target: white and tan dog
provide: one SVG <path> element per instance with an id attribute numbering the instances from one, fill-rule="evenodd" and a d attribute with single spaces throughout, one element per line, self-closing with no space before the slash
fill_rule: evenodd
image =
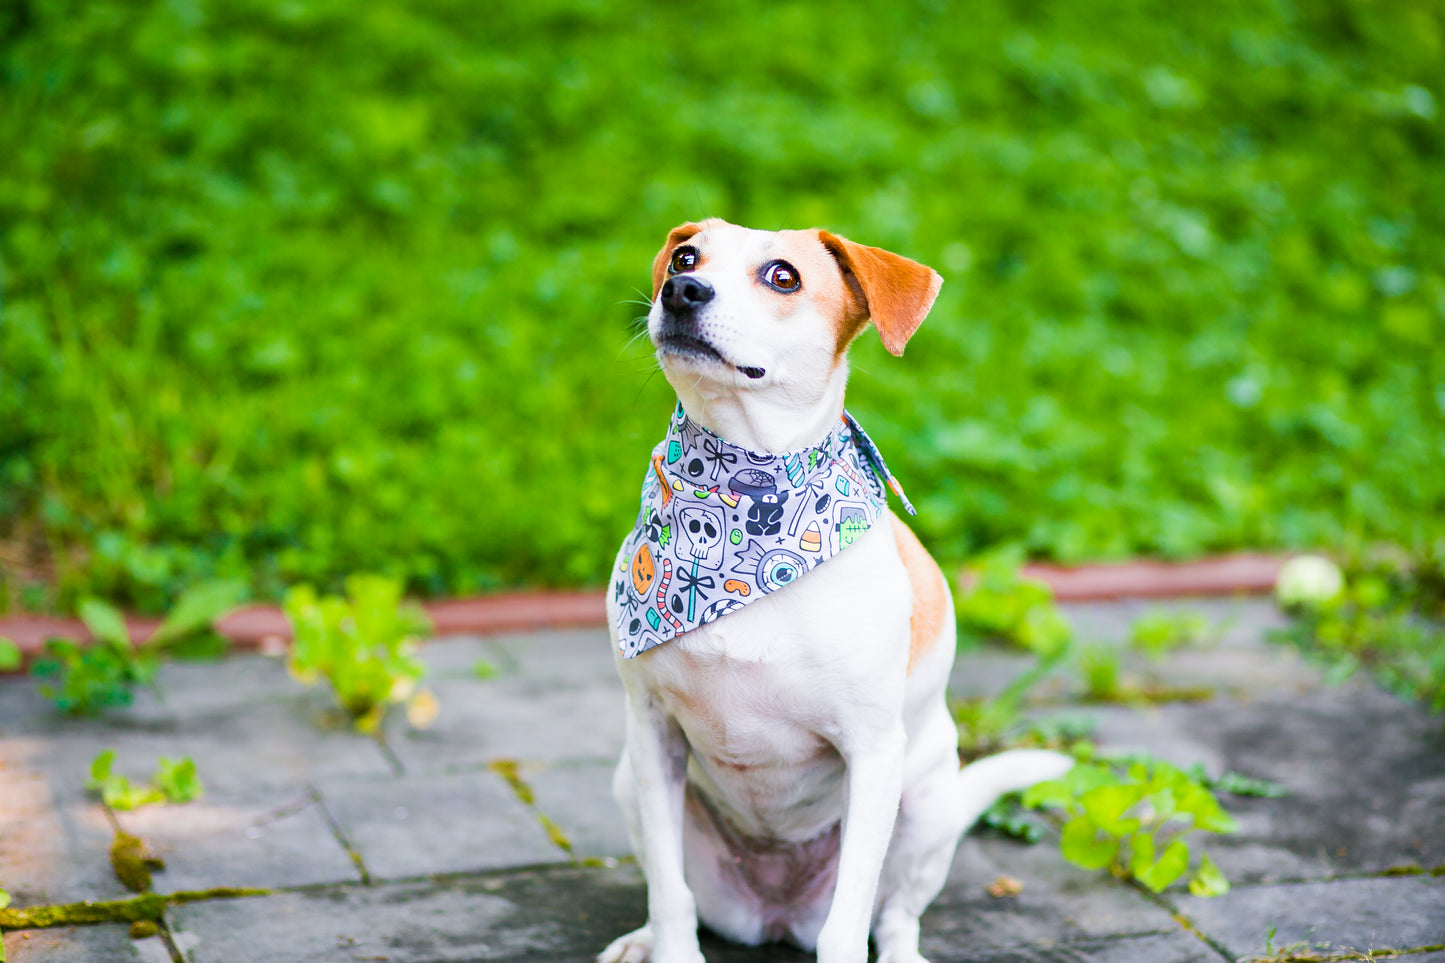
<path id="1" fill-rule="evenodd" d="M 998 795 L 1064 773 L 1070 761 L 1054 753 L 1016 750 L 959 768 L 956 729 L 944 701 L 955 648 L 954 611 L 945 576 L 909 529 L 888 512 L 855 542 L 787 587 L 631 658 L 616 658 L 627 696 L 626 742 L 613 785 L 648 885 L 648 925 L 615 941 L 598 957 L 605 963 L 698 963 L 698 923 L 743 944 L 785 939 L 816 951 L 820 963 L 864 963 L 871 929 L 881 963 L 919 963 L 919 916 L 943 886 L 959 837 Z M 654 299 L 647 325 L 662 368 L 690 418 L 729 443 L 759 452 L 782 454 L 816 444 L 839 424 L 848 372 L 846 350 L 871 319 L 888 350 L 898 356 L 929 310 L 943 281 L 933 270 L 908 259 L 818 230 L 763 232 L 714 219 L 673 229 L 653 265 Z M 616 600 L 609 596 L 610 621 L 617 626 Z"/>

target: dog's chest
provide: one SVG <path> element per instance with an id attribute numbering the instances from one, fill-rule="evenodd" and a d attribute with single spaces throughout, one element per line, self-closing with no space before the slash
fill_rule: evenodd
<path id="1" fill-rule="evenodd" d="M 660 681 L 653 693 L 684 732 L 689 748 L 688 780 L 711 807 L 748 836 L 799 841 L 812 838 L 842 817 L 841 789 L 845 768 L 841 755 L 824 733 L 832 727 L 829 708 L 801 695 L 807 691 L 793 666 L 743 661 L 718 656 L 683 653 L 679 645 L 676 660 L 685 670 Z"/>
<path id="2" fill-rule="evenodd" d="M 689 776 L 694 786 L 744 833 L 781 839 L 806 840 L 841 817 L 844 761 L 837 747 L 852 736 L 898 716 L 905 674 L 908 624 L 908 596 L 900 565 L 886 526 L 869 531 L 861 542 L 787 589 L 623 664 L 623 671 L 643 673 L 646 689 L 683 731 L 690 750 Z"/>

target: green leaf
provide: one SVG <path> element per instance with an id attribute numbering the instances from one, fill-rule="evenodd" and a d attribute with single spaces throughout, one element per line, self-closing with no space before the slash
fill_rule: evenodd
<path id="1" fill-rule="evenodd" d="M 161 757 L 158 762 L 159 768 L 156 779 L 157 786 L 166 799 L 171 802 L 189 802 L 201 797 L 204 791 L 202 783 L 197 773 L 195 763 L 191 757 L 186 757 L 178 761 L 174 761 L 166 757 Z"/>
<path id="2" fill-rule="evenodd" d="M 1140 878 L 1153 867 L 1155 860 L 1155 843 L 1152 835 L 1141 833 L 1134 836 L 1130 841 L 1131 850 L 1129 868 L 1130 873 L 1136 878 Z"/>
<path id="3" fill-rule="evenodd" d="M 88 788 L 98 789 L 110 776 L 116 753 L 115 749 L 105 749 L 93 759 L 90 768 L 90 780 L 87 784 Z"/>
<path id="4" fill-rule="evenodd" d="M 246 595 L 246 586 L 242 582 L 230 580 L 212 580 L 195 585 L 183 593 L 167 614 L 163 622 L 148 641 L 149 645 L 161 645 L 208 628 L 227 611 L 235 607 Z"/>
<path id="5" fill-rule="evenodd" d="M 0 636 L 0 672 L 18 669 L 22 663 L 22 655 L 19 647 L 12 639 Z"/>
<path id="6" fill-rule="evenodd" d="M 1123 818 L 1126 812 L 1142 798 L 1142 787 L 1135 785 L 1111 785 L 1094 788 L 1080 797 L 1084 811 L 1101 830 L 1115 836 L 1124 836 L 1138 828 L 1139 820 Z"/>
<path id="7" fill-rule="evenodd" d="M 1066 823 L 1061 832 L 1061 852 L 1066 859 L 1086 869 L 1097 870 L 1110 865 L 1116 857 L 1120 841 L 1115 838 L 1099 839 L 1097 827 L 1085 816 L 1078 816 Z"/>
<path id="8" fill-rule="evenodd" d="M 1152 866 L 1142 873 L 1136 874 L 1136 878 L 1153 892 L 1160 892 L 1177 879 L 1187 870 L 1189 861 L 1189 848 L 1182 840 L 1176 839 L 1167 846 Z"/>
<path id="9" fill-rule="evenodd" d="M 1222 807 L 1214 796 L 1206 789 L 1197 785 L 1190 785 L 1179 791 L 1177 809 L 1179 813 L 1192 816 L 1194 826 L 1200 829 L 1220 833 L 1234 833 L 1238 827 L 1237 822 Z"/>
<path id="10" fill-rule="evenodd" d="M 1188 884 L 1189 891 L 1195 896 L 1210 897 L 1222 895 L 1230 890 L 1230 884 L 1223 873 L 1206 853 L 1201 858 L 1200 863 L 1195 875 Z"/>
<path id="11" fill-rule="evenodd" d="M 122 650 L 129 650 L 132 646 L 128 632 L 122 615 L 116 608 L 98 599 L 87 598 L 79 605 L 79 616 L 96 639 Z"/>
<path id="12" fill-rule="evenodd" d="M 1032 785 L 1023 793 L 1022 800 L 1025 806 L 1031 808 L 1038 808 L 1046 806 L 1067 807 L 1074 799 L 1074 795 L 1069 786 L 1064 780 L 1050 780 Z"/>

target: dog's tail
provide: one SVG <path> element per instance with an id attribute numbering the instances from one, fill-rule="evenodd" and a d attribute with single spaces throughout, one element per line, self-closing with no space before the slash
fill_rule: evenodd
<path id="1" fill-rule="evenodd" d="M 1007 793 L 1017 791 L 1047 780 L 1059 778 L 1071 769 L 1075 760 L 1064 754 L 1046 750 L 1010 750 L 980 759 L 961 769 L 959 773 L 961 803 L 965 827 L 971 826 L 997 799 Z"/>

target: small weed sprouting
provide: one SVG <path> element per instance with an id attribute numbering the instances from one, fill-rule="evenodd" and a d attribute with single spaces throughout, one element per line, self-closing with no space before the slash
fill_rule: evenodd
<path id="1" fill-rule="evenodd" d="M 19 668 L 22 663 L 22 655 L 18 645 L 12 639 L 0 636 L 0 672 L 12 671 Z"/>
<path id="2" fill-rule="evenodd" d="M 1175 650 L 1183 647 L 1202 644 L 1210 640 L 1211 624 L 1208 618 L 1197 612 L 1186 611 L 1176 612 L 1157 610 L 1146 613 L 1133 621 L 1130 630 L 1130 645 L 1156 663 Z"/>
<path id="3" fill-rule="evenodd" d="M 158 770 L 153 779 L 144 783 L 134 783 L 127 777 L 113 771 L 116 752 L 112 749 L 105 749 L 92 760 L 87 788 L 99 795 L 103 802 L 112 809 L 131 810 L 141 806 L 164 802 L 183 803 L 199 799 L 205 790 L 190 756 L 175 761 L 163 756 L 158 761 Z"/>
<path id="4" fill-rule="evenodd" d="M 90 598 L 80 603 L 78 615 L 94 637 L 94 642 L 84 646 L 71 639 L 53 638 L 46 641 L 43 655 L 32 667 L 32 674 L 43 682 L 39 690 L 63 712 L 74 715 L 93 715 L 107 708 L 131 704 L 136 687 L 153 683 L 161 655 L 182 649 L 201 638 L 217 638 L 210 626 L 226 611 L 236 605 L 244 595 L 244 585 L 228 581 L 204 582 L 183 593 L 156 631 L 141 645 L 134 644 L 120 612 L 109 604 Z"/>
<path id="5" fill-rule="evenodd" d="M 184 757 L 179 760 L 173 760 L 162 756 L 158 761 L 158 770 L 154 780 L 168 802 L 189 802 L 199 798 L 204 793 L 204 787 L 197 773 L 195 763 L 191 757 Z"/>
<path id="6" fill-rule="evenodd" d="M 436 701 L 429 691 L 416 689 L 427 668 L 413 656 L 418 639 L 431 632 L 431 623 L 421 608 L 403 602 L 401 582 L 381 576 L 356 574 L 345 581 L 348 598 L 321 596 L 308 584 L 293 588 L 286 597 L 283 608 L 295 634 L 287 667 L 293 676 L 308 686 L 323 678 L 330 683 L 336 700 L 359 731 L 375 734 L 389 706 L 408 702 L 408 715 L 414 725 L 428 724 L 436 714 Z"/>
<path id="7" fill-rule="evenodd" d="M 1091 644 L 1077 647 L 1075 658 L 1075 667 L 1083 684 L 1085 697 L 1097 701 L 1118 701 L 1125 694 L 1121 678 L 1121 653 L 1116 647 L 1106 644 Z"/>
<path id="8" fill-rule="evenodd" d="M 1052 672 L 1068 653 L 1068 646 L 1062 646 L 1047 656 L 1043 656 L 1008 683 L 1000 693 L 994 697 L 959 701 L 952 704 L 952 714 L 959 731 L 961 755 L 969 761 L 1005 747 L 1005 735 L 1019 723 L 1022 701 L 1031 689 Z"/>
<path id="9" fill-rule="evenodd" d="M 1225 833 L 1236 831 L 1236 824 L 1207 787 L 1185 771 L 1158 759 L 1135 758 L 1081 762 L 1061 779 L 1038 784 L 1023 793 L 1023 805 L 1061 813 L 1061 852 L 1067 860 L 1087 869 L 1107 869 L 1118 878 L 1132 878 L 1157 893 L 1190 871 L 1191 851 L 1184 837 L 1195 831 Z M 1188 884 L 1191 893 L 1202 897 L 1227 893 L 1229 882 L 1207 854 L 1200 854 Z"/>
<path id="10" fill-rule="evenodd" d="M 1052 655 L 1067 646 L 1073 635 L 1072 628 L 1054 604 L 1052 592 L 1047 585 L 1023 577 L 1020 571 L 1022 556 L 1021 552 L 999 551 L 977 558 L 966 570 L 963 590 L 956 594 L 956 613 L 960 629 L 966 639 L 1000 639 L 1023 647 L 1041 656 Z"/>
<path id="11" fill-rule="evenodd" d="M 1246 776 L 1233 771 L 1228 771 L 1216 779 L 1210 779 L 1201 764 L 1196 763 L 1184 770 L 1194 779 L 1214 791 L 1236 796 L 1263 798 L 1281 798 L 1288 795 L 1288 790 L 1280 784 L 1270 781 Z"/>

